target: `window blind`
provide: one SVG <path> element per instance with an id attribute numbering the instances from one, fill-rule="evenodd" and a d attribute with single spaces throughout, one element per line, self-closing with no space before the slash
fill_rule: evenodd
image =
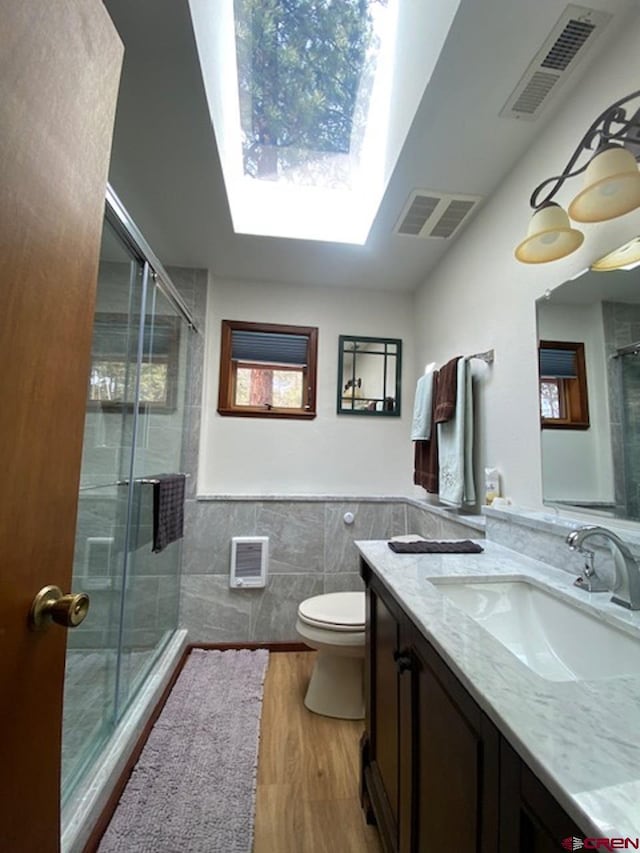
<path id="1" fill-rule="evenodd" d="M 308 337 L 304 335 L 259 332 L 238 330 L 232 330 L 232 359 L 236 361 L 254 362 L 270 364 L 280 364 L 304 366 L 307 362 Z"/>
<path id="2" fill-rule="evenodd" d="M 576 356 L 575 350 L 546 348 L 539 349 L 539 355 L 540 377 L 574 378 L 577 377 Z"/>

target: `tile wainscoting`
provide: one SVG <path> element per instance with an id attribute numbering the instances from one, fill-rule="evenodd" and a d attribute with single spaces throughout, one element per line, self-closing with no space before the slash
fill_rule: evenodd
<path id="1" fill-rule="evenodd" d="M 305 598 L 327 592 L 363 589 L 358 570 L 358 558 L 354 539 L 385 539 L 395 535 L 413 533 L 433 538 L 477 538 L 483 536 L 482 525 L 476 521 L 450 518 L 445 511 L 402 498 L 345 498 L 309 497 L 269 497 L 204 497 L 186 502 L 181 607 L 181 627 L 187 629 L 190 643 L 299 641 L 295 628 L 297 606 Z M 231 537 L 251 535 L 269 536 L 269 573 L 266 588 L 257 590 L 229 589 Z M 354 524 L 346 525 L 343 517 L 348 512 L 354 513 Z"/>

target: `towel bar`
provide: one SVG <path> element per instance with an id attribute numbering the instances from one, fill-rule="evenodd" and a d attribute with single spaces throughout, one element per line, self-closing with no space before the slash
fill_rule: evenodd
<path id="1" fill-rule="evenodd" d="M 135 483 L 146 484 L 156 484 L 160 482 L 159 478 L 155 477 L 155 478 L 140 477 L 142 478 L 135 478 L 134 481 Z M 116 485 L 130 485 L 130 480 L 126 479 L 117 482 Z M 182 474 L 178 474 L 178 476 L 184 476 L 187 480 L 192 476 L 188 473 L 184 473 Z"/>

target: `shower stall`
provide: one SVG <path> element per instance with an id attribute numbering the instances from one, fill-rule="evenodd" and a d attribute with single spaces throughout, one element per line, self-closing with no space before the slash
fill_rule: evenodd
<path id="1" fill-rule="evenodd" d="M 115 195 L 109 187 L 103 231 L 93 334 L 92 361 L 88 386 L 72 588 L 87 591 L 92 601 L 86 621 L 68 635 L 64 699 L 62 779 L 63 825 L 70 820 L 74 801 L 92 776 L 122 722 L 178 628 L 178 613 L 182 542 L 177 540 L 158 553 L 152 552 L 153 520 L 153 480 L 162 473 L 184 472 L 183 438 L 187 432 L 187 395 L 192 337 L 198 333 L 189 308 Z"/>
<path id="2" fill-rule="evenodd" d="M 621 435 L 616 450 L 622 458 L 619 468 L 621 482 L 617 484 L 617 492 L 621 491 L 618 502 L 623 505 L 625 517 L 640 520 L 640 453 L 640 341 L 617 349 L 614 359 L 618 373 L 616 409 Z"/>

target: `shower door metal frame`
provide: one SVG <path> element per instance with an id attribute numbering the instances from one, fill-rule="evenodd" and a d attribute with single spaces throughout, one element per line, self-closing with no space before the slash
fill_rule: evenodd
<path id="1" fill-rule="evenodd" d="M 151 278 L 165 296 L 186 320 L 192 330 L 196 332 L 200 331 L 188 307 L 172 281 L 169 275 L 147 242 L 110 184 L 107 183 L 105 215 L 106 219 L 140 262 L 149 266 Z"/>

